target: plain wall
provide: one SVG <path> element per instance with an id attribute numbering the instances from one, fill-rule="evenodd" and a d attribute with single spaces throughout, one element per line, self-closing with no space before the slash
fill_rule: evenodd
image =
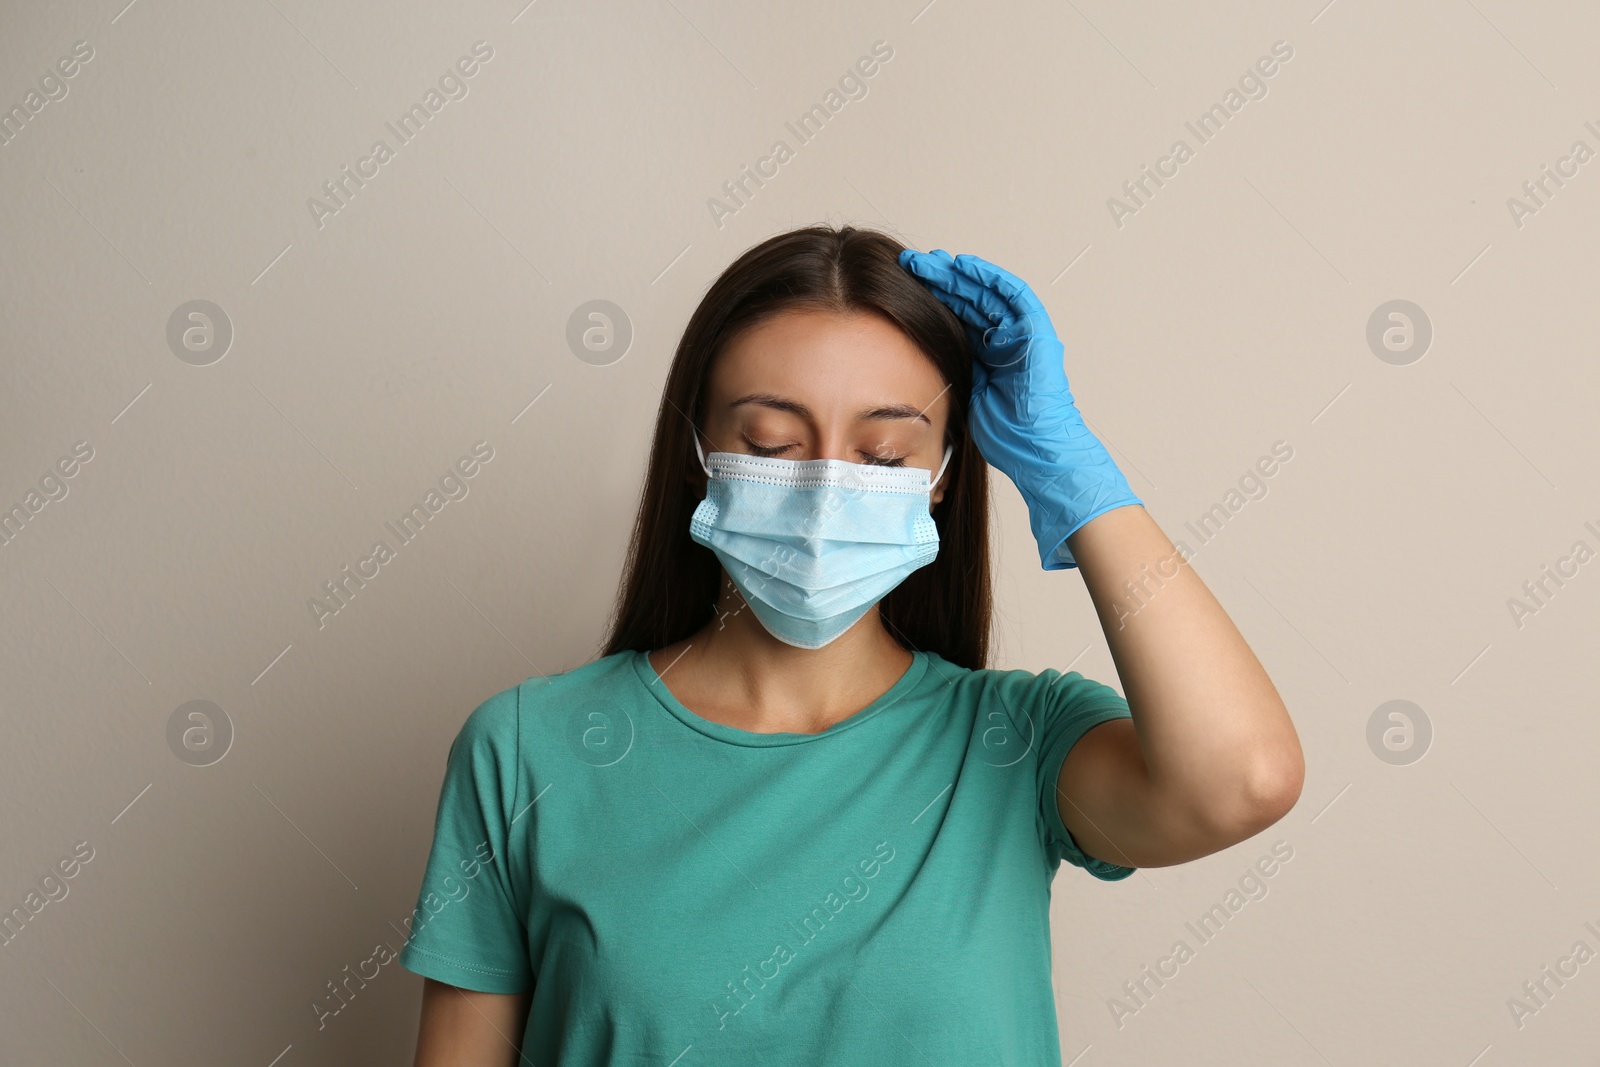
<path id="1" fill-rule="evenodd" d="M 1561 962 L 1600 943 L 1596 700 L 1600 562 L 1560 561 L 1600 550 L 1594 242 L 1600 215 L 1600 17 L 1579 3 L 968 4 L 466 4 L 111 2 L 101 6 L 8 4 L 0 28 L 0 108 L 19 107 L 80 40 L 93 55 L 0 145 L 1 507 L 59 492 L 0 543 L 0 800 L 5 810 L 0 909 L 19 907 L 79 841 L 93 856 L 0 950 L 0 1062 L 92 1064 L 409 1064 L 422 981 L 392 962 L 320 1029 L 314 1003 L 399 929 L 416 900 L 448 744 L 471 708 L 503 687 L 590 661 L 613 598 L 668 359 L 701 292 L 742 250 L 778 231 L 822 221 L 883 227 L 914 247 L 976 253 L 1020 275 L 1042 296 L 1065 342 L 1073 395 L 1140 495 L 1246 635 L 1292 710 L 1309 765 L 1300 805 L 1267 833 L 1207 859 L 1103 884 L 1068 866 L 1055 882 L 1053 952 L 1064 1061 L 1083 1065 L 1588 1063 L 1600 1008 L 1600 962 Z M 1079 574 L 1041 571 L 1020 495 L 997 472 L 999 667 L 1074 669 L 1120 687 Z M 386 530 L 481 440 L 494 454 L 408 545 Z M 191 766 L 168 727 L 196 699 L 225 712 L 233 737 L 220 761 Z M 407 144 L 387 129 L 481 40 L 494 52 Z M 628 349 L 580 358 L 567 334 L 590 300 L 613 301 L 633 331 Z M 894 52 L 809 142 L 788 129 L 881 40 Z M 220 307 L 234 334 L 222 358 L 169 340 L 169 321 L 194 299 Z M 1432 325 L 1426 352 L 1370 345 L 1367 323 L 1391 300 L 1412 301 Z M 1188 930 L 1280 842 L 1294 851 L 1208 942 Z M 1279 43 L 1293 52 L 1206 142 L 1188 129 Z M 319 620 L 307 604 L 384 539 L 396 553 L 337 613 Z M 320 224 L 307 204 L 383 139 L 393 156 Z M 1378 740 L 1394 700 L 1410 701 L 1430 725 L 1397 757 Z M 793 155 L 741 205 L 722 190 L 783 140 Z M 1278 441 L 1293 449 L 1255 500 L 1228 495 Z M 1141 1002 L 1124 991 L 1182 941 L 1193 956 Z M 1135 199 L 1124 191 L 1181 139 L 1193 153 Z M 1185 529 L 1218 503 L 1229 518 L 1208 542 Z M 1537 1001 L 1523 987 L 1564 965 L 1569 977 Z"/>

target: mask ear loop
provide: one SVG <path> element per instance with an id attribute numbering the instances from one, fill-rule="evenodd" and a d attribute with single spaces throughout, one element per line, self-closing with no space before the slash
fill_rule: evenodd
<path id="1" fill-rule="evenodd" d="M 693 434 L 693 439 L 696 451 L 700 464 L 709 478 L 712 475 L 709 467 L 706 462 L 705 456 L 699 440 L 699 434 L 697 429 Z"/>
<path id="2" fill-rule="evenodd" d="M 943 459 L 937 472 L 930 480 L 928 490 L 930 494 L 934 486 L 936 486 L 943 474 L 953 453 L 953 444 L 946 447 Z"/>

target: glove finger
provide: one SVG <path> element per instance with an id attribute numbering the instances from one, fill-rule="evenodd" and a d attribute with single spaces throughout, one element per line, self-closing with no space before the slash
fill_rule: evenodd
<path id="1" fill-rule="evenodd" d="M 992 324 L 970 300 L 958 293 L 946 291 L 940 291 L 934 294 L 961 319 L 964 326 L 977 331 L 981 336 L 991 328 Z"/>
<path id="2" fill-rule="evenodd" d="M 945 263 L 918 254 L 906 259 L 902 266 L 920 281 L 967 325 L 982 331 L 993 325 L 992 321 L 975 307 L 970 300 L 958 293 L 954 287 L 958 279 L 953 269 Z"/>
<path id="3" fill-rule="evenodd" d="M 1024 314 L 1037 310 L 1041 305 L 1036 294 L 1024 280 L 1002 267 L 974 254 L 965 253 L 954 257 L 952 263 L 957 269 L 977 279 L 996 290 L 1010 303 L 1016 304 L 1018 312 Z"/>
<path id="4" fill-rule="evenodd" d="M 1030 331 L 1025 322 L 1014 314 L 1011 307 L 998 292 L 979 281 L 964 274 L 957 274 L 950 280 L 956 291 L 948 296 L 947 302 L 960 301 L 982 330 L 980 351 L 984 360 L 992 369 L 1000 371 L 1023 364 L 1037 340 L 1041 342 L 1054 334 Z"/>
<path id="5" fill-rule="evenodd" d="M 1026 336 L 1019 338 L 1002 326 L 988 324 L 976 307 L 959 294 L 947 294 L 943 298 L 948 305 L 959 306 L 975 362 L 974 367 L 981 366 L 987 370 L 1005 371 L 1024 362 L 1028 353 L 1028 346 L 1033 343 L 1033 338 Z"/>
<path id="6" fill-rule="evenodd" d="M 902 266 L 925 283 L 932 293 L 960 318 L 965 328 L 974 354 L 980 361 L 997 370 L 1017 365 L 1025 359 L 1030 339 L 1006 301 L 982 282 L 961 272 L 956 265 L 963 257 L 951 257 L 941 249 L 930 253 L 918 253 L 908 250 L 901 254 Z"/>
<path id="7" fill-rule="evenodd" d="M 1064 370 L 1055 363 L 1063 349 L 1052 320 L 1035 292 L 1020 278 L 1008 271 L 975 255 L 963 254 L 954 259 L 954 268 L 1005 303 L 1009 315 L 987 335 L 990 350 L 1004 350 L 1010 353 L 1004 367 L 1020 365 L 1025 376 L 1037 386 L 1063 384 Z"/>
<path id="8" fill-rule="evenodd" d="M 953 307 L 967 322 L 981 330 L 986 330 L 1010 316 L 1010 308 L 994 294 L 987 292 L 982 283 L 963 273 L 954 264 L 954 260 L 942 261 L 925 256 L 909 257 L 903 266 L 949 304 L 947 297 L 959 297 L 959 304 Z"/>
<path id="9" fill-rule="evenodd" d="M 927 262 L 942 263 L 948 265 L 954 262 L 954 258 L 949 253 L 942 249 L 935 249 L 929 252 L 923 252 L 910 248 L 905 248 L 897 255 L 897 261 L 901 267 L 909 270 L 911 262 Z"/>
<path id="10" fill-rule="evenodd" d="M 1005 293 L 957 257 L 948 268 L 946 284 L 956 293 L 964 297 L 976 307 L 984 318 L 986 327 L 1005 325 L 1007 334 L 1020 334 L 1024 325 L 1022 316 Z"/>
<path id="11" fill-rule="evenodd" d="M 993 350 L 989 340 L 997 328 L 968 300 L 959 294 L 930 288 L 933 295 L 956 315 L 966 334 L 973 357 L 980 362 L 988 362 L 996 366 L 1009 365 L 1011 357 L 1000 354 Z"/>
<path id="12" fill-rule="evenodd" d="M 1019 277 L 1004 268 L 973 254 L 963 254 L 954 257 L 953 266 L 964 275 L 973 278 L 999 295 L 1004 302 L 1009 313 L 1029 329 L 1038 330 L 1050 323 L 1049 316 L 1036 292 Z"/>
<path id="13" fill-rule="evenodd" d="M 926 283 L 948 288 L 948 282 L 953 274 L 953 259 L 946 254 L 940 255 L 940 249 L 927 254 L 908 249 L 899 254 L 898 260 L 902 268 Z"/>

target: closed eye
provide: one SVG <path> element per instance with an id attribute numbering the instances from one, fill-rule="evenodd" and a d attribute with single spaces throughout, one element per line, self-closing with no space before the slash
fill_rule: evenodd
<path id="1" fill-rule="evenodd" d="M 906 457 L 900 456 L 886 459 L 865 451 L 858 450 L 858 454 L 863 457 L 861 461 L 866 464 L 894 467 L 904 466 Z M 763 457 L 775 457 L 797 446 L 791 444 L 773 447 L 765 447 L 758 445 L 744 437 L 743 441 L 751 450 L 753 454 Z"/>

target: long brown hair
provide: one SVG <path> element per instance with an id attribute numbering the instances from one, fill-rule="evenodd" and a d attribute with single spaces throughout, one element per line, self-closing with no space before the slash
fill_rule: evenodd
<path id="1" fill-rule="evenodd" d="M 705 480 L 694 447 L 694 435 L 703 423 L 704 387 L 715 356 L 741 331 L 785 310 L 797 308 L 877 313 L 896 325 L 932 361 L 949 387 L 950 411 L 944 444 L 953 444 L 944 496 L 931 510 L 941 538 L 935 561 L 913 572 L 879 602 L 880 615 L 887 632 L 908 650 L 930 650 L 957 665 L 979 670 L 988 666 L 992 603 L 988 534 L 988 468 L 966 430 L 972 356 L 962 322 L 897 262 L 904 245 L 883 232 L 846 225 L 839 229 L 819 225 L 780 233 L 745 251 L 710 287 L 687 323 L 667 376 L 629 552 L 601 656 L 626 650 L 653 651 L 693 634 L 713 619 L 722 567 L 714 552 L 689 538 L 690 518 L 699 501 L 689 493 L 685 475 Z"/>

